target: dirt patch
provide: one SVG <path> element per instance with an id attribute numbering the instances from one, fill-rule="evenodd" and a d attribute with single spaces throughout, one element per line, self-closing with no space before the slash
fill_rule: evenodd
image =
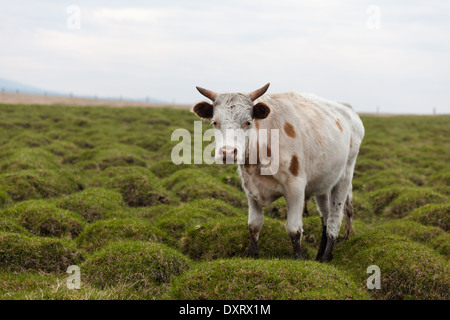
<path id="1" fill-rule="evenodd" d="M 165 104 L 161 103 L 152 103 L 135 101 L 123 100 L 101 99 L 64 96 L 58 96 L 34 94 L 12 93 L 4 92 L 0 94 L 0 104 L 16 104 L 39 105 L 59 105 L 82 106 L 97 106 L 120 107 L 143 107 L 148 108 L 169 107 L 177 109 L 187 109 L 191 107 L 190 105 Z"/>

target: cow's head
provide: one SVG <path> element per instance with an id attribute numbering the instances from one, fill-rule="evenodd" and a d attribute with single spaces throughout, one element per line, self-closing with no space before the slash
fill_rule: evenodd
<path id="1" fill-rule="evenodd" d="M 217 93 L 203 88 L 197 87 L 198 91 L 203 95 L 211 100 L 213 104 L 206 102 L 200 102 L 193 107 L 193 111 L 201 118 L 209 120 L 214 127 L 215 131 L 215 142 L 216 140 L 215 155 L 216 159 L 228 163 L 244 163 L 251 129 L 254 129 L 254 119 L 265 119 L 270 114 L 270 108 L 265 104 L 261 102 L 255 104 L 254 101 L 266 92 L 270 84 L 268 83 L 263 87 L 248 94 L 238 93 Z"/>

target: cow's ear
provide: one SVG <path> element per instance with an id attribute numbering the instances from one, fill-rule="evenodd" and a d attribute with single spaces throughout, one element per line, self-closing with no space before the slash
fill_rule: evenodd
<path id="1" fill-rule="evenodd" d="M 211 119 L 213 116 L 213 105 L 207 102 L 200 102 L 195 105 L 192 110 L 195 113 L 201 118 L 206 119 Z"/>
<path id="2" fill-rule="evenodd" d="M 256 119 L 264 119 L 269 115 L 270 111 L 270 110 L 269 106 L 264 103 L 260 102 L 253 106 L 253 118 Z"/>

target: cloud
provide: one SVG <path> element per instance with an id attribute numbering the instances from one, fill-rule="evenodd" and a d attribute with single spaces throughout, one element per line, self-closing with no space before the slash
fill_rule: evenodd
<path id="1" fill-rule="evenodd" d="M 153 1 L 149 4 L 136 1 L 114 1 L 97 4 L 80 0 L 81 18 L 81 30 L 69 30 L 66 26 L 68 1 L 55 5 L 45 0 L 40 8 L 32 2 L 20 0 L 17 5 L 5 4 L 0 18 L 0 36 L 6 45 L 0 54 L 0 68 L 3 77 L 50 89 L 102 95 L 121 95 L 133 97 L 151 96 L 158 99 L 181 102 L 193 102 L 201 98 L 194 89 L 194 85 L 201 85 L 219 91 L 250 91 L 271 80 L 271 92 L 290 90 L 314 92 L 327 98 L 352 102 L 360 110 L 375 110 L 376 105 L 394 112 L 429 112 L 434 104 L 439 111 L 450 112 L 444 88 L 450 84 L 450 67 L 446 56 L 450 49 L 449 16 L 443 12 L 449 6 L 444 2 L 435 0 L 431 6 L 414 0 L 407 6 L 384 1 L 377 2 L 381 11 L 381 29 L 373 30 L 367 29 L 367 8 L 372 2 L 350 1 L 344 4 L 333 1 L 269 1 L 233 0 L 225 3 L 216 1 Z M 20 10 L 25 4 L 29 5 L 26 10 Z"/>

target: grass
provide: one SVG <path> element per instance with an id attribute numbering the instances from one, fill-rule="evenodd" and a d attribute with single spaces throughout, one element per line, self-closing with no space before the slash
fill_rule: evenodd
<path id="1" fill-rule="evenodd" d="M 93 187 L 88 189 L 59 198 L 55 199 L 56 205 L 60 208 L 69 210 L 77 213 L 83 217 L 86 221 L 90 223 L 98 220 L 122 217 L 126 216 L 124 208 L 125 204 L 120 193 L 116 192 L 116 191 L 103 188 L 97 188 Z"/>
<path id="2" fill-rule="evenodd" d="M 176 280 L 172 286 L 171 297 L 175 299 L 192 300 L 204 299 L 237 300 L 282 300 L 351 299 L 369 299 L 367 293 L 356 285 L 350 276 L 330 265 L 309 261 L 271 260 L 253 260 L 236 258 L 231 259 L 207 261 L 198 265 Z"/>
<path id="3" fill-rule="evenodd" d="M 376 265 L 380 267 L 382 274 L 382 280 L 381 289 L 371 292 L 376 298 L 389 299 L 449 299 L 450 281 L 446 259 L 426 246 L 410 240 L 408 238 L 399 236 L 383 231 L 374 230 L 353 238 L 346 242 L 341 243 L 334 254 L 333 264 L 353 274 L 360 284 L 365 283 L 368 277 L 366 273 L 367 266 Z"/>
<path id="4" fill-rule="evenodd" d="M 3 214 L 4 215 L 13 219 L 20 225 L 35 235 L 45 237 L 59 237 L 74 238 L 81 232 L 85 224 L 81 216 L 70 211 L 58 208 L 52 204 L 43 200 L 28 200 L 16 204 L 6 209 Z"/>
<path id="5" fill-rule="evenodd" d="M 194 260 L 208 260 L 224 258 L 241 257 L 245 257 L 247 253 L 249 238 L 249 232 L 246 223 L 247 219 L 243 217 L 232 218 L 228 217 L 215 219 L 202 224 L 197 225 L 189 229 L 186 236 L 182 241 L 182 252 L 186 254 Z M 282 222 L 274 219 L 266 218 L 264 224 L 259 240 L 260 252 L 260 258 L 267 258 L 276 257 L 285 258 L 290 258 L 292 254 L 292 247 Z"/>
<path id="6" fill-rule="evenodd" d="M 90 256 L 86 260 L 80 267 L 83 271 L 87 282 L 100 288 L 113 287 L 118 284 L 128 286 L 134 289 L 149 289 L 156 294 L 163 294 L 171 280 L 189 269 L 190 264 L 189 259 L 177 251 L 160 243 L 135 241 L 121 241 L 117 242 L 113 242 L 108 246 L 97 251 Z"/>
<path id="7" fill-rule="evenodd" d="M 291 243 L 285 231 L 287 207 L 283 197 L 264 209 L 265 218 L 260 237 L 260 260 L 246 259 L 249 237 L 247 222 L 247 203 L 235 165 L 174 165 L 170 158 L 171 150 L 179 141 L 170 141 L 173 129 L 184 128 L 193 133 L 193 121 L 198 119 L 187 110 L 162 109 L 0 105 L 0 299 L 449 299 L 448 261 L 449 257 L 450 169 L 450 116 L 427 116 L 363 117 L 366 133 L 357 162 L 353 184 L 355 214 L 353 231 L 349 240 L 338 239 L 332 263 L 320 264 L 314 261 L 321 237 L 321 222 L 313 198 L 308 204 L 309 217 L 304 217 L 302 245 L 306 261 L 293 261 Z M 81 267 L 82 285 L 81 290 L 68 290 L 65 284 L 67 267 L 74 264 Z M 381 290 L 368 290 L 366 269 L 373 263 L 381 268 Z M 203 130 L 210 127 L 203 122 Z"/>
<path id="8" fill-rule="evenodd" d="M 0 184 L 5 192 L 7 192 L 11 199 L 15 201 L 21 201 L 31 199 L 38 199 L 66 195 L 80 190 L 80 186 L 73 178 L 70 173 L 59 170 L 42 169 L 40 170 L 27 170 L 14 171 L 0 174 Z"/>
<path id="9" fill-rule="evenodd" d="M 108 289 L 100 289 L 83 281 L 80 290 L 71 290 L 66 287 L 67 275 L 57 274 L 46 274 L 34 272 L 2 272 L 0 275 L 0 299 L 3 300 L 112 300 L 135 299 L 142 298 L 143 294 L 147 294 L 149 299 L 153 297 L 152 293 L 143 291 L 137 292 L 129 286 L 123 285 Z"/>
<path id="10" fill-rule="evenodd" d="M 173 243 L 169 236 L 164 232 L 160 230 L 152 224 L 141 219 L 133 218 L 127 219 L 115 219 L 98 221 L 89 225 L 78 237 L 76 241 L 79 247 L 90 252 L 97 250 L 111 242 L 122 240 L 151 241 L 160 242 Z"/>
<path id="11" fill-rule="evenodd" d="M 203 173 L 200 169 L 184 169 L 177 171 L 163 181 L 167 188 L 171 188 L 180 198 L 182 200 L 187 202 L 192 200 L 210 198 L 218 199 L 226 202 L 236 207 L 245 207 L 247 199 L 245 195 L 236 188 L 220 183 L 220 180 L 208 174 Z M 202 188 L 198 188 L 198 184 L 202 186 Z"/>
<path id="12" fill-rule="evenodd" d="M 121 193 L 125 201 L 129 206 L 133 207 L 150 206 L 158 204 L 171 204 L 179 202 L 174 195 L 165 188 L 160 180 L 149 170 L 136 170 L 137 168 L 133 168 L 133 170 L 123 170 L 120 166 L 119 169 L 115 168 L 107 173 L 110 178 L 106 185 L 108 187 L 116 190 Z"/>
<path id="13" fill-rule="evenodd" d="M 436 226 L 441 228 L 447 232 L 450 230 L 450 204 L 448 201 L 447 203 L 435 204 L 428 204 L 421 207 L 413 211 L 407 218 L 418 222 L 425 225 L 429 225 Z"/>
<path id="14" fill-rule="evenodd" d="M 74 265 L 80 262 L 83 258 L 82 253 L 76 249 L 74 243 L 68 240 L 53 238 L 30 236 L 24 234 L 5 232 L 0 232 L 0 266 L 2 271 L 30 271 L 28 270 L 43 272 L 65 272 L 70 265 Z"/>

